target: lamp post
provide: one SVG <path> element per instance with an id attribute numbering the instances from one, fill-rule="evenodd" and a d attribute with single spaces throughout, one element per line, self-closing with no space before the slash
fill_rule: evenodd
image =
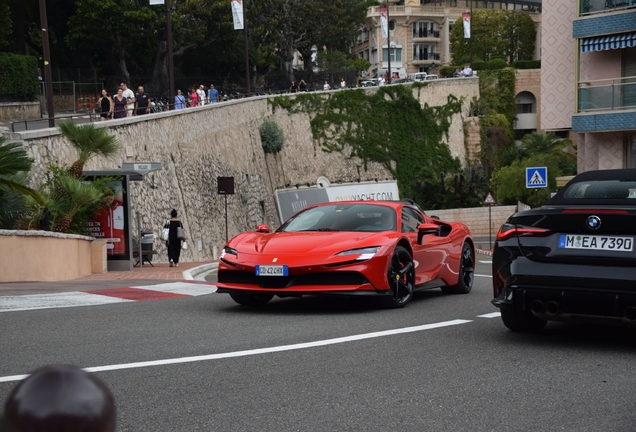
<path id="1" fill-rule="evenodd" d="M 167 31 L 167 63 L 169 82 L 169 93 L 168 110 L 171 103 L 175 102 L 174 76 L 173 63 L 173 45 L 172 28 L 171 17 L 170 4 L 170 0 L 166 0 Z"/>
<path id="2" fill-rule="evenodd" d="M 389 4 L 389 0 L 386 0 L 387 20 L 387 39 L 388 51 L 387 49 L 388 57 L 388 75 L 389 75 L 387 84 L 390 84 L 392 79 L 391 68 L 391 57 L 390 28 L 390 19 Z"/>
<path id="3" fill-rule="evenodd" d="M 49 127 L 55 127 L 52 81 L 52 71 L 50 61 L 50 56 L 48 32 L 47 12 L 45 0 L 39 0 L 39 5 L 42 33 L 43 52 L 45 71 L 45 84 L 47 104 L 47 110 L 49 123 Z"/>
<path id="4" fill-rule="evenodd" d="M 243 0 L 243 20 L 244 26 L 245 48 L 245 56 L 246 78 L 246 97 L 251 91 L 250 79 L 249 66 L 249 62 L 248 39 L 248 27 L 246 17 L 246 0 Z"/>
<path id="5" fill-rule="evenodd" d="M 473 64 L 473 0 L 470 0 L 470 41 L 469 39 L 470 47 L 470 67 L 472 70 Z"/>

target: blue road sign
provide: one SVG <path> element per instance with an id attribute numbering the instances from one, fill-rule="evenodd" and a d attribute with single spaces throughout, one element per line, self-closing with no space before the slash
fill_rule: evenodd
<path id="1" fill-rule="evenodd" d="M 548 178 L 547 167 L 527 167 L 526 170 L 526 188 L 544 188 L 548 186 L 547 184 Z"/>

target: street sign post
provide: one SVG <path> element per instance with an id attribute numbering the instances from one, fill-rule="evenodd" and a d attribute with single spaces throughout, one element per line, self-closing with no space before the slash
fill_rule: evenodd
<path id="1" fill-rule="evenodd" d="M 538 188 L 547 188 L 548 176 L 547 167 L 526 167 L 526 188 L 531 188 L 535 189 L 535 206 L 538 206 Z"/>
<path id="2" fill-rule="evenodd" d="M 496 203 L 491 193 L 492 192 L 489 192 L 486 197 L 483 203 L 488 205 L 489 211 L 489 249 L 493 250 L 492 249 L 492 223 L 491 212 L 492 206 Z"/>

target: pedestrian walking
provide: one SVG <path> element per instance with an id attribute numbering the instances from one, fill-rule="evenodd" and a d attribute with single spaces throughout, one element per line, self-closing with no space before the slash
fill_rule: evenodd
<path id="1" fill-rule="evenodd" d="M 120 85 L 123 91 L 123 95 L 127 100 L 127 116 L 130 117 L 134 114 L 133 113 L 135 105 L 135 99 L 134 94 L 132 90 L 128 88 L 127 83 L 123 82 Z"/>
<path id="2" fill-rule="evenodd" d="M 123 95 L 123 88 L 119 87 L 117 90 L 117 95 L 113 99 L 113 118 L 118 119 L 127 117 L 127 99 Z"/>
<path id="3" fill-rule="evenodd" d="M 135 113 L 137 115 L 142 115 L 146 114 L 150 112 L 151 102 L 150 96 L 144 90 L 144 86 L 139 86 L 138 91 L 135 95 L 135 108 L 136 106 Z"/>
<path id="4" fill-rule="evenodd" d="M 186 104 L 185 96 L 183 95 L 181 90 L 177 90 L 177 95 L 175 95 L 175 110 L 184 109 L 186 105 L 185 102 Z"/>
<path id="5" fill-rule="evenodd" d="M 185 240 L 185 230 L 182 223 L 178 218 L 177 210 L 173 209 L 171 212 L 171 217 L 163 227 L 169 229 L 168 239 L 166 243 L 170 265 L 170 268 L 174 266 L 178 267 L 182 245 L 182 240 Z M 182 232 L 183 236 L 179 236 Z"/>
<path id="6" fill-rule="evenodd" d="M 74 366 L 62 365 L 51 365 L 40 368 L 21 381 L 10 393 L 5 403 L 4 416 L 0 429 L 4 431 L 19 432 L 40 432 L 51 431 L 84 432 L 89 431 L 116 432 L 116 407 L 112 393 L 106 384 L 95 375 Z"/>
<path id="7" fill-rule="evenodd" d="M 100 120 L 105 121 L 111 117 L 114 109 L 114 104 L 112 98 L 108 94 L 108 92 L 104 89 L 102 89 L 101 96 L 98 101 L 98 104 L 100 108 Z"/>
<path id="8" fill-rule="evenodd" d="M 215 89 L 214 84 L 210 84 L 210 87 L 208 91 L 208 97 L 209 103 L 216 103 L 218 100 L 219 94 L 218 90 Z"/>
<path id="9" fill-rule="evenodd" d="M 190 94 L 191 100 L 190 107 L 195 107 L 199 105 L 198 95 L 194 87 L 192 87 L 191 90 L 191 96 Z"/>
<path id="10" fill-rule="evenodd" d="M 200 85 L 199 87 L 196 91 L 198 98 L 199 104 L 201 105 L 205 105 L 206 99 L 206 93 L 204 87 L 204 85 Z"/>

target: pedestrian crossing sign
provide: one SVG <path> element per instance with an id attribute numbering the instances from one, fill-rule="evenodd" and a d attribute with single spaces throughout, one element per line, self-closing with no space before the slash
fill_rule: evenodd
<path id="1" fill-rule="evenodd" d="M 547 171 L 547 167 L 526 167 L 526 188 L 544 188 L 548 186 L 547 183 L 548 177 Z"/>

